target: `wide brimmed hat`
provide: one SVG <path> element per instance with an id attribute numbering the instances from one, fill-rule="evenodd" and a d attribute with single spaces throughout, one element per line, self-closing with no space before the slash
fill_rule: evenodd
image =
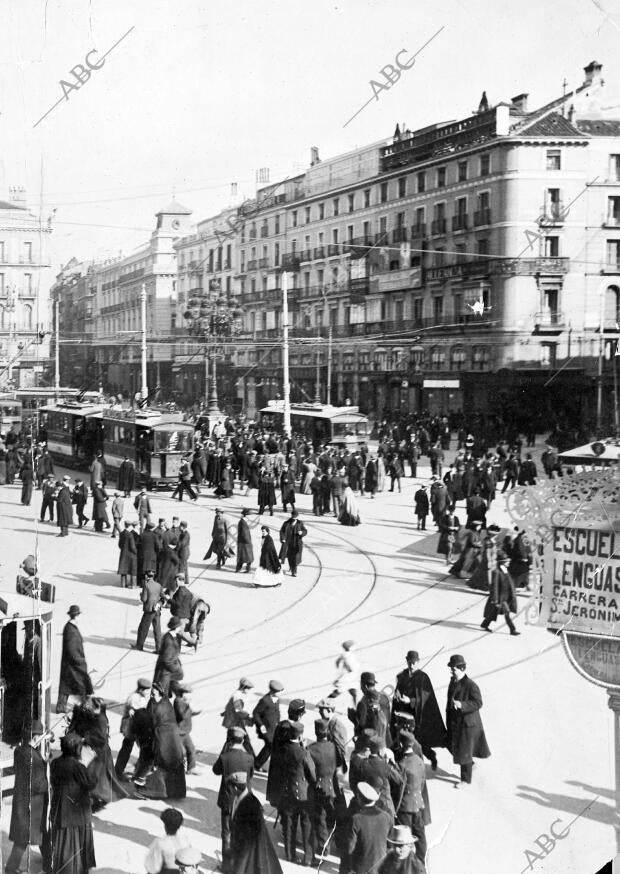
<path id="1" fill-rule="evenodd" d="M 401 846 L 413 844 L 416 840 L 408 826 L 404 825 L 396 825 L 391 828 L 387 840 L 387 843 Z"/>
<path id="2" fill-rule="evenodd" d="M 76 616 L 81 614 L 81 611 L 79 606 L 74 604 L 70 606 L 69 610 L 67 611 L 68 615 L 72 618 Z"/>
<path id="3" fill-rule="evenodd" d="M 449 668 L 453 667 L 466 668 L 466 662 L 463 656 L 459 654 L 455 654 L 450 657 L 448 664 Z"/>

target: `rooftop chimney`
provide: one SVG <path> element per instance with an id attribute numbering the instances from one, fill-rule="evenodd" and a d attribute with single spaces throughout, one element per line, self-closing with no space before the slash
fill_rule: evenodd
<path id="1" fill-rule="evenodd" d="M 311 159 L 310 166 L 314 166 L 320 162 L 319 152 L 318 147 L 314 146 L 311 149 Z"/>
<path id="2" fill-rule="evenodd" d="M 511 99 L 511 103 L 513 108 L 523 112 L 527 112 L 527 107 L 528 93 L 521 93 Z"/>
<path id="3" fill-rule="evenodd" d="M 602 80 L 602 64 L 595 61 L 593 61 L 584 68 L 585 77 L 584 84 L 586 86 Z"/>

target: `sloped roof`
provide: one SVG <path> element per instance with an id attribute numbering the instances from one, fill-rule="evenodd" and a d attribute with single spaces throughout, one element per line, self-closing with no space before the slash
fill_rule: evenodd
<path id="1" fill-rule="evenodd" d="M 27 211 L 27 207 L 19 205 L 18 203 L 0 200 L 0 209 L 11 210 L 16 210 Z"/>
<path id="2" fill-rule="evenodd" d="M 577 127 L 585 133 L 591 136 L 616 136 L 620 135 L 620 120 L 593 119 L 582 120 L 577 122 Z"/>
<path id="3" fill-rule="evenodd" d="M 527 118 L 522 121 L 518 126 L 518 133 L 533 136 L 570 137 L 584 137 L 586 133 L 582 133 L 574 124 L 557 112 L 551 112 L 541 117 L 535 112 L 535 117 L 528 122 Z"/>
<path id="4" fill-rule="evenodd" d="M 159 210 L 156 215 L 164 214 L 183 215 L 190 215 L 192 212 L 192 210 L 180 204 L 175 200 L 173 199 L 166 207 Z"/>

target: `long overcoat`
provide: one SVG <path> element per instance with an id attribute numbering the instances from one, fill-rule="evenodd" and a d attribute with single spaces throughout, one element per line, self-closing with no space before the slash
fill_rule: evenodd
<path id="1" fill-rule="evenodd" d="M 64 625 L 63 634 L 59 691 L 59 695 L 78 695 L 82 696 L 92 694 L 93 690 L 91 678 L 87 670 L 87 665 L 84 653 L 82 637 L 80 630 L 73 622 L 69 621 Z"/>
<path id="2" fill-rule="evenodd" d="M 254 559 L 254 555 L 250 528 L 244 517 L 239 520 L 237 532 L 237 564 L 243 564 L 247 563 L 251 564 Z"/>
<path id="3" fill-rule="evenodd" d="M 119 535 L 119 555 L 118 574 L 125 575 L 135 576 L 137 572 L 137 547 L 136 540 L 131 530 L 125 528 Z"/>
<path id="4" fill-rule="evenodd" d="M 158 702 L 150 701 L 147 709 L 150 713 L 153 727 L 153 743 L 155 764 L 165 772 L 166 792 L 167 797 L 181 798 L 185 797 L 186 791 L 184 767 L 184 752 L 173 706 L 169 699 L 165 697 Z"/>
<path id="5" fill-rule="evenodd" d="M 130 460 L 124 460 L 119 467 L 118 478 L 118 489 L 124 492 L 129 492 L 134 489 L 135 481 L 135 464 Z"/>
<path id="6" fill-rule="evenodd" d="M 180 643 L 177 635 L 168 631 L 164 634 L 155 668 L 153 681 L 159 684 L 163 690 L 164 696 L 168 694 L 169 687 L 172 682 L 181 682 L 183 678 L 183 670 L 180 659 Z"/>
<path id="7" fill-rule="evenodd" d="M 92 520 L 94 521 L 109 522 L 106 507 L 106 503 L 108 496 L 105 490 L 99 486 L 94 486 L 92 490 L 93 507 L 92 514 Z"/>
<path id="8" fill-rule="evenodd" d="M 56 499 L 57 507 L 57 524 L 61 527 L 67 527 L 73 524 L 73 514 L 71 492 L 67 486 L 62 486 L 59 491 Z"/>
<path id="9" fill-rule="evenodd" d="M 48 785 L 46 764 L 38 748 L 34 749 L 29 743 L 22 742 L 14 749 L 14 764 L 15 774 L 9 837 L 16 845 L 25 846 L 29 844 L 41 846 L 46 828 L 48 798 Z"/>
<path id="10" fill-rule="evenodd" d="M 512 613 L 517 613 L 517 602 L 514 584 L 510 574 L 498 567 L 492 573 L 492 584 L 489 595 L 484 610 L 484 619 L 490 621 L 495 621 L 499 613 L 504 613 L 506 608 Z"/>
<path id="11" fill-rule="evenodd" d="M 146 528 L 140 536 L 138 551 L 138 565 L 139 573 L 144 574 L 148 571 L 157 572 L 157 538 L 153 530 Z"/>
<path id="12" fill-rule="evenodd" d="M 445 747 L 447 738 L 445 725 L 430 678 L 423 670 L 415 670 L 411 676 L 407 668 L 396 676 L 396 692 L 411 698 L 409 703 L 398 703 L 397 709 L 412 713 L 415 718 L 415 736 L 421 745 L 431 747 Z"/>
<path id="13" fill-rule="evenodd" d="M 452 753 L 454 764 L 470 764 L 473 758 L 488 758 L 491 754 L 486 739 L 479 711 L 482 706 L 482 698 L 479 688 L 475 682 L 466 675 L 459 681 L 452 679 L 449 685 L 447 699 L 446 721 L 448 736 L 448 747 Z M 456 710 L 451 706 L 454 699 L 463 703 L 461 709 Z"/>
<path id="14" fill-rule="evenodd" d="M 294 557 L 297 564 L 301 563 L 303 552 L 303 537 L 307 535 L 307 530 L 304 524 L 298 519 L 290 518 L 284 522 L 281 528 L 280 533 L 281 548 L 279 557 L 281 561 L 288 557 Z"/>

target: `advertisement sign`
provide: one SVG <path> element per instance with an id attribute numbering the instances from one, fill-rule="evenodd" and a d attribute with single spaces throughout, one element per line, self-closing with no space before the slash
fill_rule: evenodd
<path id="1" fill-rule="evenodd" d="M 367 270 L 366 257 L 358 259 L 351 259 L 350 264 L 350 276 L 351 280 L 367 278 Z"/>
<path id="2" fill-rule="evenodd" d="M 545 548 L 545 572 L 543 576 L 543 607 L 547 628 L 616 638 L 620 638 L 620 531 L 614 531 L 610 524 L 602 523 L 585 527 L 554 527 Z"/>
<path id="3" fill-rule="evenodd" d="M 444 380 L 438 379 L 424 379 L 423 384 L 423 388 L 448 389 L 460 389 L 460 380 L 456 379 L 452 380 L 448 379 Z"/>

